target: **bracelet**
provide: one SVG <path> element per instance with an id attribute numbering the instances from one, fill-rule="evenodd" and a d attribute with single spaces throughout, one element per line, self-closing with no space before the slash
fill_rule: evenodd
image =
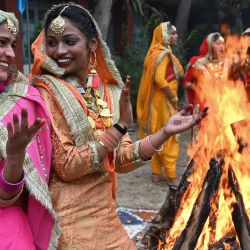
<path id="1" fill-rule="evenodd" d="M 22 173 L 22 176 L 21 181 L 20 181 L 17 183 L 11 183 L 5 180 L 5 179 L 3 175 L 3 169 L 5 168 L 3 168 L 0 173 L 0 186 L 5 192 L 10 193 L 19 192 L 17 191 L 21 190 L 24 184 L 24 173 Z"/>
<path id="2" fill-rule="evenodd" d="M 98 144 L 99 142 L 102 147 L 101 146 L 100 151 L 103 151 L 98 153 L 103 153 L 103 155 L 105 155 L 109 153 L 108 149 L 107 148 L 104 143 L 100 140 L 98 140 Z"/>
<path id="3" fill-rule="evenodd" d="M 117 129 L 122 135 L 125 135 L 128 131 L 126 126 L 125 125 L 123 129 L 118 123 L 114 124 L 113 127 Z"/>
<path id="4" fill-rule="evenodd" d="M 141 139 L 140 146 L 141 152 L 144 156 L 149 158 L 153 156 L 155 154 L 163 150 L 163 145 L 159 146 L 161 147 L 157 149 L 156 150 L 153 146 L 150 141 L 150 136 L 147 136 L 147 137 L 142 140 Z"/>
<path id="5" fill-rule="evenodd" d="M 178 97 L 176 96 L 173 97 L 168 100 L 171 102 L 175 102 L 173 103 L 178 102 Z"/>
<path id="6" fill-rule="evenodd" d="M 105 148 L 107 152 L 110 152 L 114 150 L 119 144 L 119 138 L 117 138 L 117 136 L 110 130 L 106 130 L 98 139 L 99 143 L 104 147 L 102 148 Z"/>
<path id="7" fill-rule="evenodd" d="M 23 190 L 23 186 L 22 188 L 15 196 L 10 199 L 6 200 L 0 198 L 0 207 L 6 207 L 14 204 L 19 198 Z"/>

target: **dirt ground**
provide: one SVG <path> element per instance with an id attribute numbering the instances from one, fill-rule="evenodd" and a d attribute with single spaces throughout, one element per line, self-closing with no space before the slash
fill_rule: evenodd
<path id="1" fill-rule="evenodd" d="M 122 174 L 118 175 L 118 186 L 117 207 L 122 207 L 135 209 L 158 210 L 162 205 L 168 192 L 168 188 L 166 183 L 162 183 L 158 184 L 152 183 L 151 178 L 151 172 L 150 161 L 142 167 L 131 172 L 126 174 Z M 179 158 L 177 164 L 177 175 L 180 176 L 184 173 L 186 167 L 189 160 L 187 153 L 187 147 L 190 142 L 191 137 L 190 130 L 180 135 L 179 139 L 180 145 Z M 131 133 L 131 138 L 134 140 L 138 140 L 137 136 L 136 131 L 135 133 Z"/>

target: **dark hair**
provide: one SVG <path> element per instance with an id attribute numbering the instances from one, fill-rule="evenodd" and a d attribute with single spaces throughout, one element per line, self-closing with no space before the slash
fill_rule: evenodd
<path id="1" fill-rule="evenodd" d="M 221 33 L 215 33 L 212 38 L 212 40 L 211 38 L 212 42 L 214 42 L 223 37 L 219 34 Z"/>
<path id="2" fill-rule="evenodd" d="M 62 4 L 56 5 L 46 13 L 44 23 L 44 27 L 45 33 L 46 33 L 49 26 L 54 19 L 59 16 L 60 12 L 62 11 L 64 7 L 69 6 L 62 12 L 61 16 L 67 18 L 71 21 L 84 33 L 87 38 L 87 40 L 89 40 L 98 36 L 98 34 L 94 23 L 93 22 L 92 18 L 89 16 L 88 12 L 83 9 L 83 7 L 70 3 L 66 3 Z"/>

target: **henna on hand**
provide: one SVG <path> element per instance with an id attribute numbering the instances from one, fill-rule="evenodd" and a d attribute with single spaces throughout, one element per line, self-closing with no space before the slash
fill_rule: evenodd
<path id="1" fill-rule="evenodd" d="M 207 107 L 202 111 L 197 114 L 191 115 L 184 115 L 193 107 L 189 105 L 187 107 L 171 117 L 170 118 L 164 128 L 165 133 L 172 135 L 183 132 L 188 129 L 197 124 L 207 115 L 208 107 Z"/>

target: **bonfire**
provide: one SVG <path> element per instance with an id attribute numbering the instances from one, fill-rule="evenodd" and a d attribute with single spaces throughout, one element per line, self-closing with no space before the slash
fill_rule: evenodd
<path id="1" fill-rule="evenodd" d="M 177 190 L 171 190 L 162 208 L 147 229 L 142 241 L 143 245 L 138 249 L 190 250 L 221 249 L 250 249 L 250 225 L 249 221 L 250 209 L 250 113 L 250 104 L 246 96 L 245 86 L 241 80 L 229 80 L 228 75 L 223 75 L 219 82 L 203 81 L 201 86 L 196 90 L 198 95 L 204 100 L 209 108 L 209 114 L 205 121 L 200 125 L 196 141 L 189 147 L 189 153 L 191 160 Z M 243 60 L 245 48 L 244 42 L 232 38 L 228 40 L 227 58 L 239 60 L 239 50 L 241 50 L 240 60 Z"/>

